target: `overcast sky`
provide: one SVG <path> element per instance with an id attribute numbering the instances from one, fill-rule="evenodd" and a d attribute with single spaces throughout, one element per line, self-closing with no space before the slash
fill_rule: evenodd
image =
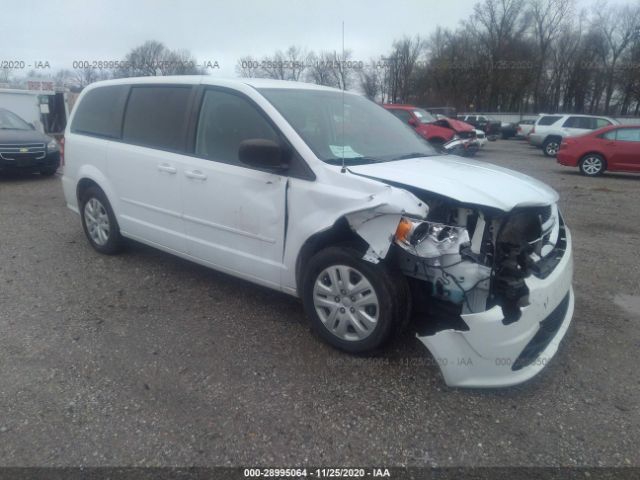
<path id="1" fill-rule="evenodd" d="M 400 0 L 378 1 L 353 0 L 349 1 L 325 0 L 230 0 L 226 1 L 198 0 L 66 0 L 62 2 L 27 0 L 7 1 L 0 14 L 0 30 L 3 38 L 0 47 L 0 60 L 21 60 L 30 65 L 37 61 L 49 61 L 53 72 L 61 68 L 72 68 L 73 60 L 120 60 L 132 48 L 148 40 L 159 40 L 172 49 L 188 49 L 199 62 L 218 61 L 222 69 L 211 73 L 233 77 L 236 60 L 245 55 L 262 56 L 294 44 L 315 51 L 341 49 L 341 21 L 345 21 L 345 46 L 352 50 L 355 59 L 366 61 L 372 57 L 387 53 L 393 40 L 404 35 L 429 35 L 437 26 L 455 27 L 470 15 L 476 0 Z M 578 6 L 583 7 L 592 3 L 588 0 L 577 0 Z"/>

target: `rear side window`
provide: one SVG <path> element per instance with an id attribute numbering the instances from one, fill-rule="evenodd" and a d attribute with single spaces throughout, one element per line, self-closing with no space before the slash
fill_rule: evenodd
<path id="1" fill-rule="evenodd" d="M 588 117 L 569 117 L 562 126 L 568 128 L 572 128 L 585 129 L 592 130 L 596 128 L 596 119 Z"/>
<path id="2" fill-rule="evenodd" d="M 537 125 L 545 126 L 549 126 L 554 124 L 556 122 L 562 118 L 561 116 L 543 116 L 538 120 Z"/>
<path id="3" fill-rule="evenodd" d="M 640 129 L 636 128 L 623 128 L 617 130 L 617 140 L 619 141 L 636 142 L 640 142 Z"/>
<path id="4" fill-rule="evenodd" d="M 128 143 L 166 150 L 179 151 L 184 151 L 186 146 L 185 139 L 189 98 L 191 91 L 191 86 L 155 86 L 132 87 L 127 105 L 123 129 L 123 140 Z"/>
<path id="5" fill-rule="evenodd" d="M 120 138 L 122 123 L 123 112 L 127 97 L 129 86 L 125 85 L 118 85 L 95 88 L 87 92 L 77 107 L 71 126 L 71 132 L 98 136 L 108 138 Z"/>

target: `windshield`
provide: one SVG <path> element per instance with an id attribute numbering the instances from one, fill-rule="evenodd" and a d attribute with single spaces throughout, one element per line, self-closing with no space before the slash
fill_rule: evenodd
<path id="1" fill-rule="evenodd" d="M 21 130 L 32 130 L 29 124 L 13 113 L 9 111 L 0 109 L 0 129 Z"/>
<path id="2" fill-rule="evenodd" d="M 432 123 L 436 121 L 437 119 L 428 112 L 426 110 L 420 109 L 414 109 L 413 111 L 414 115 L 418 118 L 419 122 L 423 124 Z"/>
<path id="3" fill-rule="evenodd" d="M 345 163 L 351 165 L 396 160 L 415 157 L 436 155 L 435 150 L 410 127 L 373 102 L 359 95 L 328 91 L 281 89 L 260 89 L 260 91 L 286 119 L 307 144 L 319 159 L 332 164 L 341 164 L 343 156 Z"/>

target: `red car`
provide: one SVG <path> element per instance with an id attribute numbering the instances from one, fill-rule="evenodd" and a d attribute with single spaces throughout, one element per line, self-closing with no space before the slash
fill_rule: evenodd
<path id="1" fill-rule="evenodd" d="M 471 138 L 475 138 L 475 130 L 473 126 L 461 121 L 449 118 L 443 118 L 437 119 L 425 110 L 412 105 L 400 104 L 385 104 L 382 106 L 400 119 L 415 128 L 416 132 L 436 147 L 440 147 L 455 137 L 462 139 Z"/>
<path id="2" fill-rule="evenodd" d="M 622 125 L 611 125 L 580 136 L 564 138 L 556 156 L 558 163 L 567 166 L 578 167 L 583 174 L 589 176 L 596 176 L 602 174 L 605 170 L 616 171 L 640 172 L 640 126 Z"/>

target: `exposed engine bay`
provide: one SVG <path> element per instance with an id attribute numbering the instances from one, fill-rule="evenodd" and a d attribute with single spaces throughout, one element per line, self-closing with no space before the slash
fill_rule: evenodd
<path id="1" fill-rule="evenodd" d="M 418 281 L 413 287 L 422 290 L 417 297 L 432 303 L 446 302 L 457 307 L 446 306 L 438 311 L 440 318 L 446 310 L 452 315 L 451 322 L 459 322 L 459 315 L 483 312 L 498 304 L 503 310 L 505 324 L 518 321 L 522 307 L 528 306 L 528 289 L 524 280 L 530 275 L 542 276 L 554 266 L 550 264 L 562 254 L 562 245 L 557 245 L 562 222 L 556 206 L 519 208 L 507 213 L 491 209 L 482 210 L 441 200 L 427 202 L 430 206 L 426 220 L 403 217 L 398 225 L 394 243 L 401 248 L 395 250 L 396 261 L 405 275 Z"/>

